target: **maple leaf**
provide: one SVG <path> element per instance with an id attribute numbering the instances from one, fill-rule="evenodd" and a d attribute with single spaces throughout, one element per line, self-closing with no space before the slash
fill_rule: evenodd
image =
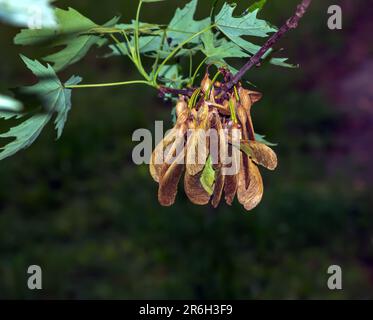
<path id="1" fill-rule="evenodd" d="M 6 158 L 31 145 L 40 134 L 46 124 L 50 121 L 54 114 L 57 114 L 54 122 L 57 132 L 57 140 L 61 136 L 67 117 L 68 113 L 71 108 L 71 90 L 66 88 L 65 85 L 75 85 L 81 81 L 80 77 L 73 76 L 64 84 L 61 83 L 52 67 L 49 65 L 46 67 L 36 60 L 34 61 L 27 58 L 28 57 L 21 56 L 27 67 L 39 78 L 39 82 L 30 87 L 22 88 L 22 91 L 29 94 L 33 94 L 40 98 L 42 104 L 41 106 L 42 112 L 30 114 L 22 114 L 18 117 L 29 117 L 17 126 L 11 128 L 7 133 L 0 134 L 0 138 L 14 138 L 16 139 L 1 148 L 0 156 L 0 160 Z"/>

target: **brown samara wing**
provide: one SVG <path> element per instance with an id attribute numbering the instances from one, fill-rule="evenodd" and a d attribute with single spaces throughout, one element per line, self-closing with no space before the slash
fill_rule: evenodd
<path id="1" fill-rule="evenodd" d="M 260 173 L 258 168 L 250 158 L 248 162 L 248 167 L 244 170 L 241 169 L 239 174 L 237 195 L 239 202 L 243 205 L 246 210 L 251 210 L 257 206 L 260 202 L 262 198 L 264 190 L 263 185 L 263 181 Z M 249 175 L 249 184 L 247 185 L 246 171 Z"/>
<path id="2" fill-rule="evenodd" d="M 184 141 L 184 136 L 186 132 L 186 125 L 185 123 L 190 111 L 181 106 L 178 107 L 183 108 L 178 115 L 177 121 L 175 125 L 158 144 L 155 148 L 151 156 L 149 163 L 149 170 L 151 175 L 156 182 L 159 182 L 160 177 L 162 173 L 162 169 L 167 157 L 167 153 L 169 154 L 171 149 L 175 149 L 180 143 L 182 137 Z M 178 101 L 178 105 L 184 104 L 186 103 L 182 101 Z"/>
<path id="3" fill-rule="evenodd" d="M 225 180 L 225 176 L 223 173 L 223 165 L 228 153 L 228 142 L 224 132 L 220 117 L 216 110 L 213 114 L 212 125 L 212 129 L 215 129 L 214 136 L 210 134 L 210 155 L 213 163 L 213 167 L 216 173 L 214 189 L 211 202 L 212 206 L 216 208 L 219 204 L 221 199 L 224 188 Z"/>
<path id="4" fill-rule="evenodd" d="M 179 181 L 183 173 L 185 165 L 184 164 L 184 152 L 182 152 L 167 169 L 164 174 L 160 177 L 158 193 L 158 199 L 160 204 L 164 206 L 171 206 L 175 202 L 178 186 Z"/>
<path id="5" fill-rule="evenodd" d="M 257 164 L 261 165 L 266 168 L 270 170 L 276 169 L 278 162 L 276 153 L 272 149 L 266 145 L 262 143 L 255 141 L 246 141 L 242 140 L 241 143 L 241 149 L 249 154 L 252 160 Z"/>
<path id="6" fill-rule="evenodd" d="M 253 104 L 261 100 L 262 96 L 262 94 L 258 92 L 245 89 L 241 87 L 240 87 L 238 91 L 240 99 L 240 101 L 242 105 L 245 109 L 246 111 L 250 111 Z"/>
<path id="7" fill-rule="evenodd" d="M 237 192 L 238 186 L 238 174 L 226 174 L 224 175 L 225 179 L 224 191 L 226 203 L 229 205 L 232 205 L 234 199 Z M 233 162 L 233 149 L 234 148 L 230 143 L 227 147 L 227 153 L 231 158 Z M 228 166 L 228 164 L 224 165 L 224 169 L 233 165 L 231 162 Z"/>
<path id="8" fill-rule="evenodd" d="M 229 205 L 232 205 L 234 199 L 238 188 L 238 176 L 236 175 L 226 175 L 225 178 L 224 191 L 226 203 Z"/>
<path id="9" fill-rule="evenodd" d="M 197 121 L 197 127 L 192 129 L 189 133 L 186 149 L 186 171 L 191 175 L 195 175 L 201 172 L 205 165 L 208 155 L 208 145 L 207 132 L 210 124 L 209 109 L 208 105 L 205 103 L 198 112 Z"/>
<path id="10" fill-rule="evenodd" d="M 164 163 L 164 150 L 172 144 L 173 144 L 177 136 L 177 129 L 173 128 L 159 143 L 154 150 L 151 156 L 150 162 L 149 165 L 149 170 L 151 175 L 156 182 L 159 182 L 159 179 L 161 175 L 161 169 Z"/>
<path id="11" fill-rule="evenodd" d="M 203 187 L 200 181 L 201 176 L 202 172 L 199 173 L 195 175 L 191 175 L 187 172 L 185 172 L 184 182 L 184 186 L 185 192 L 187 196 L 191 202 L 197 205 L 207 205 L 210 199 L 210 196 L 206 190 Z"/>
<path id="12" fill-rule="evenodd" d="M 253 125 L 253 123 L 251 115 L 251 108 L 254 103 L 258 101 L 262 98 L 262 94 L 258 92 L 248 90 L 241 87 L 240 87 L 238 92 L 239 92 L 240 101 L 242 106 L 246 112 L 247 115 L 246 128 L 248 135 L 248 139 L 253 140 L 255 140 L 255 133 Z"/>
<path id="13" fill-rule="evenodd" d="M 219 204 L 221 199 L 224 187 L 225 181 L 225 177 L 222 173 L 222 171 L 223 170 L 219 169 L 216 174 L 216 178 L 215 182 L 214 191 L 212 197 L 211 203 L 214 208 L 218 207 Z"/>

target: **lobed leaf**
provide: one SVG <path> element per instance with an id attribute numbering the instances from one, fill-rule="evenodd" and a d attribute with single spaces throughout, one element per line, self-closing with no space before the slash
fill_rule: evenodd
<path id="1" fill-rule="evenodd" d="M 18 125 L 12 128 L 7 132 L 0 135 L 0 138 L 7 138 L 14 137 L 15 140 L 1 148 L 0 156 L 0 160 L 10 156 L 27 147 L 33 143 L 40 134 L 45 125 L 50 121 L 54 114 L 56 114 L 55 125 L 57 132 L 57 139 L 61 136 L 66 120 L 68 113 L 71 108 L 71 90 L 66 88 L 60 81 L 52 67 L 49 65 L 46 67 L 36 60 L 31 60 L 26 57 L 21 56 L 27 67 L 39 78 L 39 82 L 31 87 L 23 88 L 22 92 L 34 94 L 40 98 L 44 113 L 28 114 L 21 115 L 30 117 Z M 69 85 L 77 84 L 81 81 L 80 77 L 73 76 L 64 85 Z"/>
<path id="2" fill-rule="evenodd" d="M 246 36 L 267 37 L 269 33 L 278 31 L 265 21 L 257 18 L 258 9 L 248 13 L 240 17 L 234 17 L 233 13 L 236 7 L 235 3 L 231 5 L 225 3 L 219 14 L 217 16 L 215 21 L 218 28 L 230 39 L 235 42 L 238 37 Z"/>
<path id="3" fill-rule="evenodd" d="M 175 47 L 186 40 L 194 34 L 202 30 L 207 27 L 210 23 L 209 17 L 199 21 L 194 20 L 194 16 L 197 8 L 198 0 L 192 0 L 182 9 L 178 8 L 167 29 L 167 37 L 170 46 Z M 190 41 L 191 43 L 198 44 L 200 41 L 198 37 L 197 37 Z"/>
<path id="4" fill-rule="evenodd" d="M 238 46 L 234 43 L 229 41 L 224 38 L 220 39 L 216 39 L 212 31 L 209 31 L 204 33 L 201 37 L 202 43 L 203 43 L 203 47 L 202 51 L 208 59 L 210 61 L 215 61 L 213 62 L 219 61 L 224 62 L 224 58 L 242 58 L 250 56 L 246 53 Z"/>
<path id="5" fill-rule="evenodd" d="M 253 4 L 244 14 L 239 17 L 234 17 L 233 15 L 236 5 L 230 5 L 226 3 L 225 4 L 216 18 L 216 23 L 219 30 L 230 40 L 243 50 L 251 55 L 253 55 L 257 53 L 261 47 L 251 42 L 244 39 L 243 36 L 267 37 L 269 34 L 278 30 L 264 20 L 258 19 L 257 15 L 265 3 L 267 1 L 263 0 Z M 294 66 L 286 62 L 287 58 L 272 58 L 268 60 L 275 65 L 285 67 L 294 67 Z M 271 54 L 272 50 L 271 49 L 263 56 L 263 60 Z"/>
<path id="6" fill-rule="evenodd" d="M 51 46 L 64 46 L 64 48 L 58 52 L 44 57 L 43 60 L 53 63 L 53 66 L 56 71 L 60 71 L 68 66 L 81 60 L 94 45 L 100 47 L 105 44 L 107 40 L 97 35 L 87 33 L 100 26 L 84 16 L 74 9 L 70 8 L 68 10 L 58 9 L 55 10 L 58 24 L 55 28 L 45 29 L 23 29 L 14 39 L 14 43 L 20 45 L 33 45 L 45 42 L 51 42 Z M 116 17 L 102 26 L 106 27 L 112 27 L 119 21 Z"/>

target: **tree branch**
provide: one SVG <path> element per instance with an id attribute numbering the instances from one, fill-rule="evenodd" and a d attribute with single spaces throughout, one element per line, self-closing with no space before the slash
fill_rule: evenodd
<path id="1" fill-rule="evenodd" d="M 178 95 L 191 96 L 195 90 L 196 89 L 191 88 L 181 89 L 177 89 L 164 86 L 160 86 L 159 89 L 159 93 L 160 97 L 164 97 L 167 94 Z"/>
<path id="2" fill-rule="evenodd" d="M 250 58 L 250 59 L 238 72 L 225 86 L 225 90 L 228 91 L 239 82 L 246 73 L 250 69 L 260 63 L 261 59 L 268 50 L 272 48 L 277 41 L 283 37 L 285 33 L 291 29 L 295 29 L 298 25 L 300 19 L 303 17 L 312 1 L 313 0 L 303 0 L 297 7 L 295 14 L 290 18 L 286 22 L 278 31 L 269 38 L 257 53 Z"/>
<path id="3" fill-rule="evenodd" d="M 226 84 L 220 89 L 223 94 L 227 92 L 232 89 L 251 68 L 259 64 L 261 59 L 266 53 L 270 49 L 274 46 L 274 44 L 282 38 L 286 32 L 297 27 L 300 20 L 303 17 L 312 1 L 313 0 L 302 0 L 300 4 L 298 5 L 294 15 L 288 19 L 284 25 L 274 34 L 269 38 L 256 54 L 252 56 L 246 64 L 238 71 L 236 75 L 232 77 L 225 75 Z M 159 87 L 159 94 L 162 98 L 167 94 L 178 95 L 191 96 L 195 89 L 191 88 L 181 89 L 175 89 L 163 86 Z"/>

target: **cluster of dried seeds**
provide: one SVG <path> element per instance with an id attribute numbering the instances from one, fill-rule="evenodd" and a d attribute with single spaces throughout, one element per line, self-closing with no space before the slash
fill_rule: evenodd
<path id="1" fill-rule="evenodd" d="M 219 205 L 223 192 L 227 204 L 231 205 L 236 194 L 239 201 L 247 211 L 257 206 L 263 197 L 263 181 L 257 165 L 261 165 L 273 171 L 277 165 L 277 157 L 273 150 L 266 145 L 256 141 L 251 115 L 251 106 L 262 98 L 260 93 L 245 89 L 240 85 L 236 86 L 231 93 L 220 95 L 222 84 L 218 82 L 212 82 L 206 74 L 199 88 L 192 97 L 180 96 L 176 106 L 177 121 L 174 127 L 156 147 L 152 154 L 150 162 L 150 172 L 154 180 L 159 183 L 158 198 L 161 205 L 169 206 L 174 203 L 179 182 L 184 172 L 184 189 L 191 202 L 198 205 L 207 205 L 210 201 L 214 208 Z M 218 142 L 214 144 L 212 140 L 212 135 L 206 134 L 211 129 L 215 130 Z M 213 144 L 218 146 L 218 152 L 211 152 Z M 237 163 L 237 170 L 227 170 Z M 235 132 L 239 132 L 238 140 L 233 138 Z"/>

